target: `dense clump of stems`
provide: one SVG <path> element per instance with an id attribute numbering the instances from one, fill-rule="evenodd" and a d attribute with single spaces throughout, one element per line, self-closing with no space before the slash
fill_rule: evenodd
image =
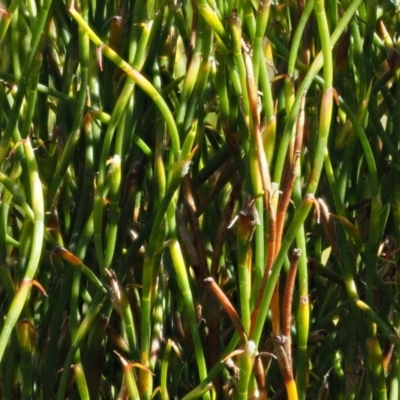
<path id="1" fill-rule="evenodd" d="M 400 23 L 397 2 L 300 0 L 296 2 L 199 0 L 180 2 L 122 0 L 118 2 L 44 0 L 0 3 L 0 225 L 0 392 L 2 398 L 165 399 L 219 399 L 398 398 L 400 309 L 398 264 L 400 236 L 399 153 L 400 131 L 400 51 L 396 36 Z"/>

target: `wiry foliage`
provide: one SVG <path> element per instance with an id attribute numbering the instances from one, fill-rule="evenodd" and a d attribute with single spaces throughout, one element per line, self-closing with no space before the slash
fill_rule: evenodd
<path id="1" fill-rule="evenodd" d="M 398 244 L 400 240 L 399 154 L 400 130 L 400 60 L 397 39 L 400 21 L 397 1 L 329 1 L 313 0 L 283 3 L 267 1 L 94 1 L 11 1 L 0 6 L 0 301 L 0 392 L 2 398 L 163 399 L 342 399 L 399 399 L 399 303 Z"/>

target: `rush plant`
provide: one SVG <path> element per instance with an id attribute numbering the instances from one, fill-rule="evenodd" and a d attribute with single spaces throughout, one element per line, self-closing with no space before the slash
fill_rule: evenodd
<path id="1" fill-rule="evenodd" d="M 14 0 L 0 4 L 0 397 L 7 399 L 239 399 L 399 399 L 400 292 L 399 255 L 400 231 L 400 41 L 400 4 L 397 0 L 287 1 L 200 0 L 186 1 Z"/>

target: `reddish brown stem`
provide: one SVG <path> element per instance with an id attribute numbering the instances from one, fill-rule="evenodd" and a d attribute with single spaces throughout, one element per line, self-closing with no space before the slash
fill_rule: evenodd
<path id="1" fill-rule="evenodd" d="M 292 360 L 290 356 L 287 352 L 288 344 L 288 338 L 281 334 L 273 335 L 273 341 L 275 353 L 285 382 L 286 383 L 293 380 Z"/>
<path id="2" fill-rule="evenodd" d="M 236 329 L 242 341 L 246 341 L 247 339 L 245 331 L 238 314 L 226 295 L 225 294 L 214 280 L 214 279 L 210 277 L 204 280 L 208 284 L 210 288 L 221 304 L 227 313 Z"/>
<path id="3" fill-rule="evenodd" d="M 260 355 L 258 355 L 255 359 L 255 361 L 253 367 L 253 372 L 257 383 L 258 397 L 256 398 L 263 400 L 263 399 L 267 400 L 266 384 L 265 379 L 265 372 Z"/>
<path id="4" fill-rule="evenodd" d="M 305 115 L 304 109 L 305 103 L 305 97 L 303 94 L 301 102 L 301 106 L 299 116 L 297 120 L 297 125 L 294 145 L 293 148 L 293 154 L 290 158 L 290 165 L 282 186 L 282 195 L 279 202 L 276 223 L 276 238 L 277 242 L 276 249 L 276 253 L 279 252 L 281 244 L 285 219 L 292 194 L 296 175 L 296 167 L 298 159 L 300 155 L 303 138 Z"/>
<path id="5" fill-rule="evenodd" d="M 290 267 L 287 275 L 285 288 L 283 302 L 282 327 L 282 334 L 288 338 L 289 343 L 288 348 L 288 353 L 291 357 L 291 344 L 290 346 L 291 338 L 291 322 L 293 294 L 298 264 L 301 253 L 301 249 L 294 249 L 291 256 L 290 263 Z"/>

